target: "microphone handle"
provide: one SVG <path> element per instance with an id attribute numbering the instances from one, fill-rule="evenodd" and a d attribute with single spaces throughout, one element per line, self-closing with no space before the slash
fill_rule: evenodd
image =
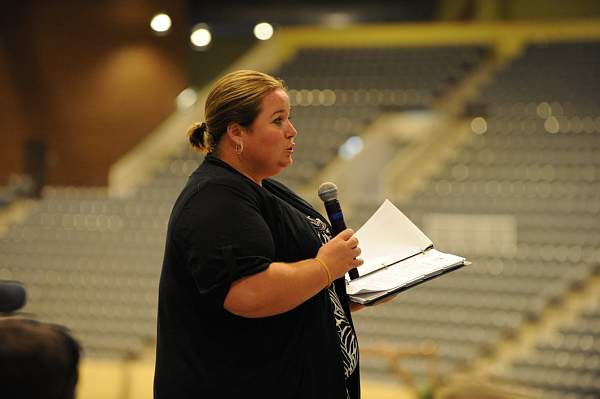
<path id="1" fill-rule="evenodd" d="M 338 199 L 336 199 L 324 202 L 325 208 L 332 227 L 334 236 L 338 234 L 347 228 L 344 219 Z M 359 277 L 357 269 L 353 268 L 348 272 L 351 279 L 355 279 Z"/>

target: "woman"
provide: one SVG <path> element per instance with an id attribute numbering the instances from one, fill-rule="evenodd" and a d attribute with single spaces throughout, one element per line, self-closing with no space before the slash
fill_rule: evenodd
<path id="1" fill-rule="evenodd" d="M 282 82 L 264 73 L 243 70 L 227 74 L 215 84 L 205 102 L 205 123 L 193 126 L 188 135 L 192 146 L 207 153 L 205 160 L 193 174 L 174 205 L 169 224 L 159 295 L 157 353 L 155 375 L 155 399 L 213 398 L 360 398 L 358 349 L 343 277 L 349 270 L 362 264 L 357 239 L 349 228 L 332 239 L 326 220 L 306 202 L 283 185 L 269 178 L 291 165 L 297 133 L 290 120 L 290 102 Z"/>

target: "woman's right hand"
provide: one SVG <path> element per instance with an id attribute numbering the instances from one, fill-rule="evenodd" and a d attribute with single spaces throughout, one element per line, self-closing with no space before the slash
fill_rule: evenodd
<path id="1" fill-rule="evenodd" d="M 319 249 L 316 257 L 324 262 L 327 266 L 331 275 L 334 280 L 344 276 L 349 271 L 354 268 L 361 266 L 364 261 L 358 257 L 361 252 L 358 239 L 354 235 L 353 229 L 346 229 L 333 238 Z"/>

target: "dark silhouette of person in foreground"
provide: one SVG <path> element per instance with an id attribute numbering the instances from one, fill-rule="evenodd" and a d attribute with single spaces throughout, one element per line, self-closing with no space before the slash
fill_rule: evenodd
<path id="1" fill-rule="evenodd" d="M 0 318 L 0 396 L 4 398 L 35 399 L 75 399 L 75 391 L 78 379 L 78 368 L 80 356 L 80 347 L 78 343 L 63 326 L 15 317 Z"/>

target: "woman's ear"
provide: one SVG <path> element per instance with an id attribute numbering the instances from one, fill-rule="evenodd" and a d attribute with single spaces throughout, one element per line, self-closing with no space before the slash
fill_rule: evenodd
<path id="1" fill-rule="evenodd" d="M 227 127 L 227 136 L 235 142 L 239 142 L 241 138 L 244 131 L 244 129 L 240 124 L 235 122 L 231 122 Z"/>
<path id="2" fill-rule="evenodd" d="M 228 124 L 227 129 L 227 135 L 232 142 L 238 144 L 242 144 L 243 140 L 242 139 L 243 134 L 245 131 L 243 127 L 237 123 L 236 122 L 232 122 Z"/>

